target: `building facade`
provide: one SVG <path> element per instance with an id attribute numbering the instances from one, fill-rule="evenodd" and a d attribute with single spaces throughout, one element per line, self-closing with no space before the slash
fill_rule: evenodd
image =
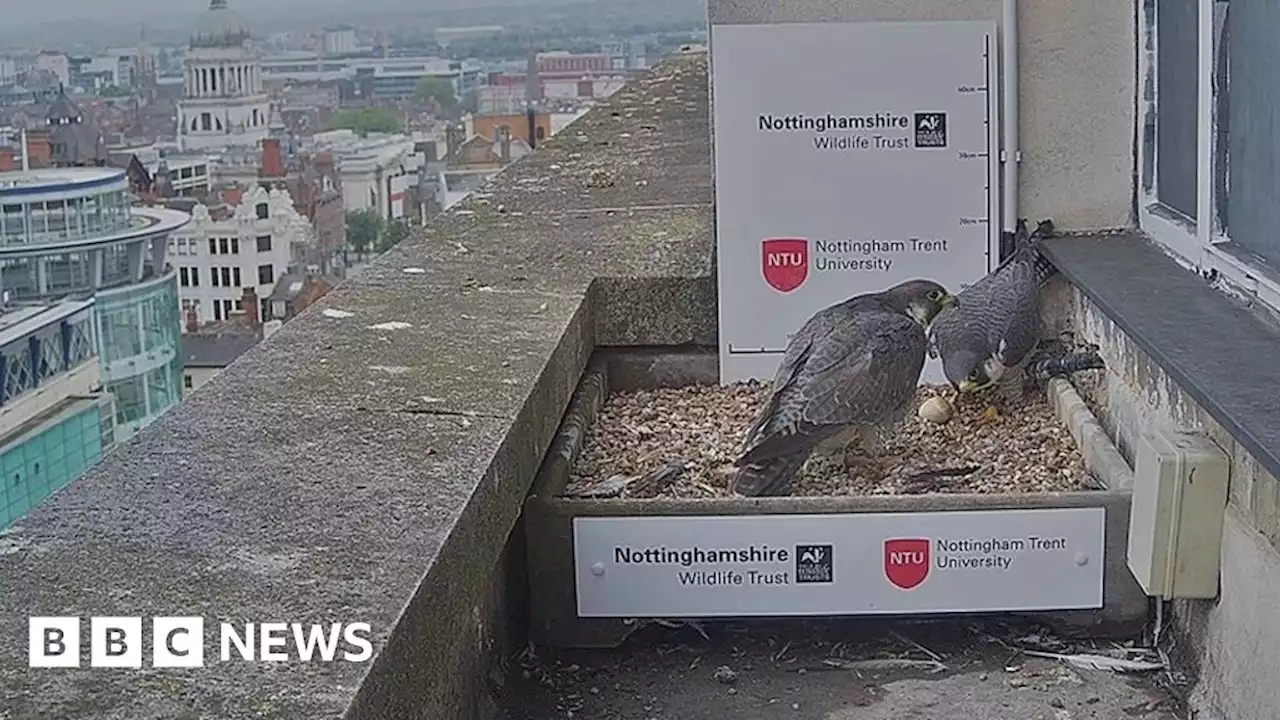
<path id="1" fill-rule="evenodd" d="M 209 8 L 196 24 L 184 64 L 184 94 L 178 105 L 178 143 L 183 151 L 216 149 L 231 146 L 253 146 L 268 136 L 270 117 L 269 97 L 264 91 L 262 74 L 257 53 L 249 47 L 250 31 L 238 14 L 229 7 L 226 0 L 211 0 Z"/>
<path id="2" fill-rule="evenodd" d="M 0 529 L 4 528 L 95 464 L 114 444 L 114 411 L 112 395 L 102 392 L 98 353 L 94 340 L 94 300 L 90 299 L 10 307 L 0 314 Z"/>
<path id="3" fill-rule="evenodd" d="M 177 272 L 168 265 L 168 235 L 189 222 L 189 215 L 175 210 L 131 207 L 126 172 L 112 168 L 62 168 L 0 174 L 0 300 L 7 306 L 25 306 L 67 299 L 94 299 L 94 333 L 103 390 L 115 396 L 113 437 L 117 442 L 130 436 L 181 400 L 182 364 L 178 352 L 179 329 Z"/>
<path id="4" fill-rule="evenodd" d="M 244 194 L 238 203 L 214 208 L 199 203 L 192 209 L 192 221 L 169 239 L 171 257 L 177 271 L 180 303 L 175 300 L 175 310 L 180 304 L 186 328 L 193 313 L 199 325 L 231 319 L 234 313 L 244 311 L 243 302 L 245 288 L 252 289 L 261 300 L 257 313 L 261 319 L 270 319 L 270 309 L 266 299 L 271 293 L 278 278 L 289 270 L 295 245 L 308 245 L 310 223 L 296 211 L 289 193 L 278 189 L 269 191 L 259 186 Z"/>

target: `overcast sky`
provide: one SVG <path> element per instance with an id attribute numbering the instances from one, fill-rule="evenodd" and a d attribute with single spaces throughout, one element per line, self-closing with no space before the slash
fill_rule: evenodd
<path id="1" fill-rule="evenodd" d="M 0 0 L 0 6 L 5 6 L 3 13 L 7 21 L 34 22 L 77 20 L 104 20 L 109 19 L 142 23 L 150 17 L 167 20 L 185 15 L 194 17 L 208 6 L 208 0 Z M 360 0 L 360 6 L 365 9 L 406 10 L 418 10 L 505 5 L 533 5 L 541 3 L 551 3 L 556 0 Z M 350 6 L 350 0 L 229 0 L 231 6 L 249 17 L 261 14 L 268 9 L 272 14 L 336 9 Z"/>

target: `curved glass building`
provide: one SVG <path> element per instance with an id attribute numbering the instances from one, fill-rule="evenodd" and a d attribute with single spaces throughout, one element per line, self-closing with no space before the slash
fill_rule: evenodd
<path id="1" fill-rule="evenodd" d="M 167 209 L 132 207 L 128 179 L 123 170 L 104 168 L 60 168 L 0 173 L 0 294 L 6 309 L 72 300 L 93 299 L 93 329 L 103 391 L 114 396 L 113 441 L 125 440 L 181 400 L 183 369 L 179 348 L 180 324 L 177 275 L 167 261 L 168 235 L 191 220 L 186 213 Z"/>

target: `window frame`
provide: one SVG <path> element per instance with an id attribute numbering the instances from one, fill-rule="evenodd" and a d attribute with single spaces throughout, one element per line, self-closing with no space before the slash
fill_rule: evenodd
<path id="1" fill-rule="evenodd" d="M 1139 227 L 1184 266 L 1209 278 L 1220 277 L 1232 289 L 1248 297 L 1254 298 L 1280 313 L 1280 273 L 1252 259 L 1251 253 L 1233 242 L 1221 226 L 1218 211 L 1216 158 L 1218 133 L 1217 98 L 1214 86 L 1214 62 L 1218 47 L 1214 23 L 1214 10 L 1218 0 L 1197 0 L 1197 161 L 1196 218 L 1193 222 L 1162 205 L 1158 200 L 1156 178 L 1159 159 L 1158 148 L 1153 148 L 1151 167 L 1146 164 L 1148 145 L 1145 129 L 1152 115 L 1158 112 L 1159 85 L 1156 76 L 1157 59 L 1158 8 L 1154 25 L 1148 20 L 1147 3 L 1157 4 L 1157 0 L 1142 0 L 1138 18 L 1138 130 L 1136 134 L 1139 178 L 1137 190 Z M 1148 83 L 1151 88 L 1151 98 L 1145 96 Z"/>

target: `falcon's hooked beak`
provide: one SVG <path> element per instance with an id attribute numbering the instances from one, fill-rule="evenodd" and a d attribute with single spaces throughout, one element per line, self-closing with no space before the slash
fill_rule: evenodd
<path id="1" fill-rule="evenodd" d="M 941 308 L 951 308 L 959 305 L 959 300 L 953 295 L 947 293 L 940 302 Z"/>
<path id="2" fill-rule="evenodd" d="M 956 389 L 958 393 L 968 393 L 973 392 L 981 388 L 982 384 L 966 378 L 956 385 Z"/>

